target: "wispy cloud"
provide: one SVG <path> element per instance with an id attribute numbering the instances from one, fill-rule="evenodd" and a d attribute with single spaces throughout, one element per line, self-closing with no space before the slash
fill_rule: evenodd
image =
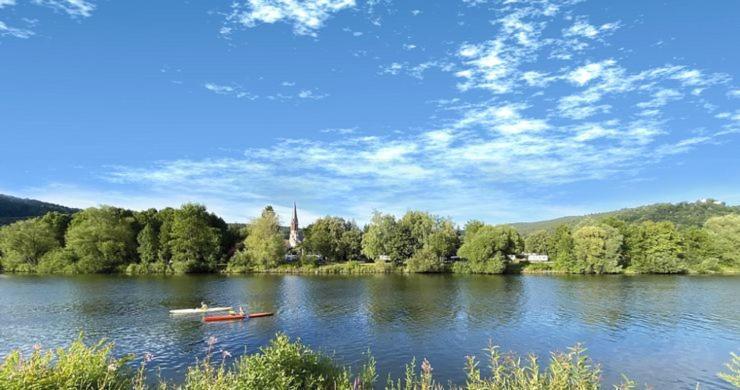
<path id="1" fill-rule="evenodd" d="M 243 90 L 241 87 L 233 85 L 224 85 L 212 83 L 204 83 L 204 88 L 207 90 L 217 94 L 233 96 L 240 99 L 245 98 L 249 100 L 256 100 L 259 96 L 255 95 Z"/>
<path id="2" fill-rule="evenodd" d="M 250 28 L 264 23 L 269 24 L 280 22 L 292 23 L 295 34 L 316 36 L 317 32 L 332 15 L 345 9 L 351 8 L 356 5 L 354 0 L 249 0 L 245 2 L 233 2 L 231 12 L 227 18 L 227 25 L 239 25 Z M 228 28 L 223 32 L 230 33 L 232 29 Z"/>
<path id="3" fill-rule="evenodd" d="M 35 4 L 49 7 L 66 13 L 71 16 L 78 17 L 90 17 L 95 8 L 93 3 L 83 0 L 32 0 Z"/>
<path id="4" fill-rule="evenodd" d="M 9 26 L 2 21 L 0 21 L 0 37 L 5 36 L 9 36 L 17 38 L 26 39 L 32 37 L 34 34 L 34 32 L 30 30 L 21 28 L 17 28 Z"/>

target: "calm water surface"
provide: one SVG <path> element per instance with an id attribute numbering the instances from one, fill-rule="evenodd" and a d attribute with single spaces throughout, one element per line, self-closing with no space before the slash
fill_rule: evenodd
<path id="1" fill-rule="evenodd" d="M 150 352 L 156 356 L 151 369 L 158 367 L 165 378 L 181 379 L 186 367 L 204 356 L 210 335 L 219 339 L 216 348 L 230 351 L 234 356 L 259 349 L 279 330 L 334 355 L 340 360 L 354 365 L 364 361 L 364 354 L 369 348 L 377 359 L 380 378 L 401 373 L 403 366 L 413 357 L 430 359 L 437 379 L 462 382 L 465 355 L 481 355 L 490 340 L 508 351 L 533 352 L 545 357 L 551 350 L 563 350 L 579 342 L 584 344 L 595 361 L 603 365 L 606 383 L 616 383 L 623 372 L 641 384 L 649 384 L 658 389 L 693 388 L 698 381 L 706 388 L 730 388 L 715 376 L 733 351 L 740 353 L 740 277 L 662 276 L 555 277 L 551 276 L 418 276 L 385 275 L 361 277 L 258 276 L 128 277 L 114 276 L 44 277 L 0 275 L 0 357 L 15 347 L 29 352 L 35 342 L 46 348 L 68 345 L 81 331 L 89 341 L 104 337 L 116 343 L 116 354 Z M 275 317 L 232 323 L 202 323 L 199 316 L 169 316 L 168 309 L 195 307 L 203 300 L 212 305 L 243 305 L 251 311 L 276 311 Z"/>

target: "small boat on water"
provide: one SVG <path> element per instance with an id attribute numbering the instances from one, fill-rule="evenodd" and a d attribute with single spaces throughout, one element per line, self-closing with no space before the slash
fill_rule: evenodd
<path id="1" fill-rule="evenodd" d="M 272 312 L 259 312 L 255 313 L 252 313 L 248 314 L 249 319 L 250 318 L 254 318 L 265 317 L 274 315 L 274 313 Z"/>
<path id="2" fill-rule="evenodd" d="M 206 308 L 182 309 L 169 310 L 169 314 L 196 314 L 214 312 L 227 311 L 232 309 L 232 307 L 210 307 Z"/>
<path id="3" fill-rule="evenodd" d="M 246 316 L 245 314 L 228 314 L 230 315 L 210 316 L 204 317 L 203 320 L 205 322 L 229 321 L 242 320 L 247 317 Z"/>
<path id="4" fill-rule="evenodd" d="M 265 317 L 274 315 L 274 312 L 256 312 L 258 313 L 242 314 L 233 314 L 214 316 L 208 316 L 203 318 L 204 323 L 205 322 L 232 321 L 237 320 L 242 320 L 246 318 L 254 318 Z"/>

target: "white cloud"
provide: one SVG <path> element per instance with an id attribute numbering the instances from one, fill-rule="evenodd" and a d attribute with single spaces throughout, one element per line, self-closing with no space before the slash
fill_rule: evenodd
<path id="1" fill-rule="evenodd" d="M 34 35 L 34 32 L 28 29 L 16 28 L 6 25 L 4 22 L 0 21 L 0 37 L 5 36 L 9 36 L 17 38 L 25 39 L 29 38 Z"/>
<path id="2" fill-rule="evenodd" d="M 0 0 L 0 9 L 7 6 L 12 6 L 16 4 L 15 0 Z"/>
<path id="3" fill-rule="evenodd" d="M 591 39 L 595 39 L 605 33 L 609 33 L 617 30 L 620 26 L 619 22 L 602 24 L 601 26 L 595 26 L 590 24 L 584 19 L 580 19 L 562 33 L 566 37 L 582 37 Z"/>
<path id="4" fill-rule="evenodd" d="M 32 0 L 34 4 L 50 7 L 68 14 L 75 17 L 90 17 L 96 6 L 90 2 L 83 0 Z"/>
<path id="5" fill-rule="evenodd" d="M 204 88 L 208 90 L 217 94 L 224 95 L 228 95 L 233 96 L 240 99 L 245 98 L 249 100 L 255 100 L 259 97 L 241 89 L 240 87 L 231 85 L 221 85 L 209 82 L 204 84 Z"/>
<path id="6" fill-rule="evenodd" d="M 279 22 L 292 23 L 294 32 L 299 35 L 305 35 L 316 36 L 316 33 L 333 14 L 345 9 L 352 8 L 356 5 L 354 0 L 249 0 L 242 3 L 233 3 L 232 12 L 227 18 L 227 23 L 236 23 L 251 28 L 263 23 L 268 24 Z"/>
<path id="7" fill-rule="evenodd" d="M 595 79 L 601 76 L 604 70 L 608 67 L 614 66 L 616 62 L 613 60 L 608 60 L 598 63 L 589 63 L 574 70 L 568 74 L 568 80 L 580 86 L 582 86 Z"/>

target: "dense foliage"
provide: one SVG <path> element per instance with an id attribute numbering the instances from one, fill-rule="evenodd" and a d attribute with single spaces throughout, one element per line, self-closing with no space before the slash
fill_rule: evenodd
<path id="1" fill-rule="evenodd" d="M 640 273 L 733 272 L 740 270 L 740 214 L 729 214 L 708 218 L 702 226 L 685 226 L 666 221 L 629 222 L 614 216 L 582 219 L 577 225 L 562 224 L 551 230 L 538 230 L 524 236 L 511 226 L 492 226 L 472 219 L 461 230 L 449 219 L 419 211 L 409 211 L 399 218 L 389 214 L 375 213 L 370 223 L 361 229 L 355 222 L 332 216 L 320 218 L 305 228 L 303 244 L 288 249 L 285 231 L 275 210 L 267 205 L 258 218 L 245 225 L 228 224 L 201 205 L 185 204 L 179 208 L 151 209 L 138 212 L 107 206 L 91 208 L 69 215 L 57 212 L 0 227 L 0 265 L 5 272 L 80 273 L 123 272 L 129 273 L 264 272 L 358 273 L 400 271 L 419 273 L 446 272 L 497 274 L 507 272 L 553 272 L 594 274 L 628 272 Z M 549 255 L 549 262 L 528 264 L 526 253 Z M 717 203 L 701 203 L 704 207 L 684 205 L 678 209 L 707 210 L 723 206 Z M 378 267 L 362 267 L 369 262 L 377 263 Z M 345 267 L 333 266 L 349 262 L 353 264 Z"/>
<path id="2" fill-rule="evenodd" d="M 232 361 L 230 353 L 222 350 L 216 353 L 217 339 L 209 338 L 207 359 L 190 366 L 182 383 L 175 383 L 147 377 L 147 365 L 151 365 L 151 356 L 147 354 L 138 370 L 133 370 L 126 365 L 134 356 L 118 359 L 112 356 L 113 345 L 101 342 L 89 348 L 79 339 L 69 347 L 45 352 L 38 346 L 28 358 L 16 350 L 8 354 L 0 365 L 0 388 L 9 390 L 94 389 L 108 390 L 183 389 L 191 390 L 270 389 L 294 390 L 303 389 L 372 389 L 381 387 L 374 357 L 370 356 L 356 374 L 327 355 L 314 351 L 299 340 L 292 341 L 285 335 L 279 334 L 257 353 L 244 355 Z M 463 386 L 448 383 L 449 389 L 490 390 L 539 390 L 602 389 L 601 368 L 590 360 L 582 347 L 577 345 L 566 352 L 551 353 L 549 363 L 543 367 L 535 355 L 520 357 L 514 354 L 502 354 L 497 346 L 487 347 L 487 369 L 483 371 L 475 357 L 468 357 L 465 366 L 466 380 Z M 401 378 L 386 377 L 384 388 L 388 390 L 420 390 L 443 389 L 445 385 L 434 380 L 432 364 L 425 358 L 418 369 L 414 360 L 406 366 L 405 375 Z M 740 358 L 735 354 L 726 366 L 727 372 L 718 373 L 719 378 L 740 389 Z M 614 388 L 620 389 L 635 388 L 635 383 L 624 377 L 623 382 Z"/>

